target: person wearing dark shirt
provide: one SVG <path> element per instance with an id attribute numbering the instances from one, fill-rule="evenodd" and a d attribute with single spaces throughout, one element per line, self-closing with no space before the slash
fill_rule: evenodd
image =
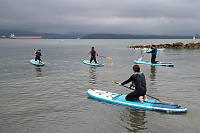
<path id="1" fill-rule="evenodd" d="M 94 61 L 97 65 L 96 56 L 97 55 L 98 57 L 98 53 L 94 50 L 94 47 L 92 47 L 90 52 L 87 54 L 91 54 L 91 56 L 90 63 L 92 63 L 93 59 Z"/>
<path id="2" fill-rule="evenodd" d="M 41 58 L 41 49 L 40 48 L 36 51 L 34 48 L 34 52 L 36 56 L 35 59 L 35 61 L 39 60 L 40 63 L 41 59 L 40 56 Z"/>
<path id="3" fill-rule="evenodd" d="M 146 53 L 151 53 L 152 54 L 151 59 L 151 63 L 158 63 L 158 62 L 154 60 L 156 60 L 157 50 L 155 45 L 152 45 L 151 49 L 153 50 L 150 51 Z"/>
<path id="4" fill-rule="evenodd" d="M 134 65 L 133 68 L 134 74 L 130 76 L 131 77 L 127 80 L 123 82 L 118 84 L 118 85 L 122 85 L 122 86 L 130 82 L 133 82 L 135 85 L 135 90 L 127 95 L 126 98 L 127 102 L 128 101 L 140 100 L 142 105 L 143 103 L 143 98 L 145 102 L 149 102 L 148 101 L 146 94 L 146 81 L 145 76 L 144 74 L 140 72 L 140 68 L 139 65 Z"/>

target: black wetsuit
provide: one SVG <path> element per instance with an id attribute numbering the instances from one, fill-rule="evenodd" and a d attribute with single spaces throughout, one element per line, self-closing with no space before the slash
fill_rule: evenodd
<path id="1" fill-rule="evenodd" d="M 151 51 L 146 53 L 152 53 L 151 62 L 152 63 L 158 63 L 154 60 L 156 60 L 157 50 L 158 49 L 154 49 Z"/>
<path id="2" fill-rule="evenodd" d="M 97 51 L 94 50 L 90 51 L 91 56 L 90 63 L 94 60 L 94 61 L 97 65 L 96 56 L 96 52 Z"/>
<path id="3" fill-rule="evenodd" d="M 36 53 L 35 61 L 39 60 L 40 61 L 41 61 L 40 56 L 41 56 L 41 52 L 37 51 L 36 51 L 35 55 Z"/>
<path id="4" fill-rule="evenodd" d="M 142 96 L 146 95 L 146 82 L 145 77 L 143 73 L 136 73 L 138 74 L 133 74 L 130 78 L 122 83 L 121 82 L 122 87 L 123 85 L 128 83 L 132 81 L 133 82 L 135 83 L 135 91 L 130 93 L 126 96 L 126 100 L 129 101 L 138 100 L 140 96 Z"/>

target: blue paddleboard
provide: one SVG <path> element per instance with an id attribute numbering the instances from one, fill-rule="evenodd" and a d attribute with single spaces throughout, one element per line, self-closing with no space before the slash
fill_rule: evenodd
<path id="1" fill-rule="evenodd" d="M 157 50 L 161 51 L 165 50 L 165 48 L 157 48 Z M 147 50 L 145 51 L 151 50 L 151 48 L 143 48 L 143 50 Z M 133 48 L 136 50 L 141 50 L 141 48 Z"/>
<path id="2" fill-rule="evenodd" d="M 30 64 L 38 66 L 44 66 L 46 64 L 44 62 L 40 62 L 37 60 L 36 62 L 35 59 L 31 59 L 33 60 L 30 60 Z"/>
<path id="3" fill-rule="evenodd" d="M 149 110 L 162 112 L 171 113 L 185 113 L 187 112 L 187 108 L 185 108 L 185 107 L 173 104 L 164 102 L 162 102 L 155 100 L 148 99 L 148 102 L 144 102 L 142 105 L 141 102 L 139 100 L 131 101 L 126 101 L 125 97 L 127 96 L 123 94 L 121 94 L 113 93 L 105 91 L 98 90 L 94 89 L 89 89 L 87 92 L 88 96 L 101 101 L 106 101 L 106 102 L 118 104 L 132 107 L 137 108 Z"/>
<path id="4" fill-rule="evenodd" d="M 174 64 L 170 63 L 154 63 L 141 61 L 134 61 L 135 64 L 141 64 L 148 65 L 159 66 L 163 66 L 174 67 Z"/>
<path id="5" fill-rule="evenodd" d="M 105 65 L 100 63 L 95 64 L 97 63 L 90 63 L 90 61 L 88 60 L 84 60 L 83 63 L 91 66 L 94 66 L 101 67 Z"/>

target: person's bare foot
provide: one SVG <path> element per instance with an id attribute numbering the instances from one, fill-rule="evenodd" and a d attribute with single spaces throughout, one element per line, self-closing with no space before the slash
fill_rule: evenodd
<path id="1" fill-rule="evenodd" d="M 145 98 L 144 101 L 147 102 L 148 102 L 148 98 Z"/>
<path id="2" fill-rule="evenodd" d="M 146 95 L 144 97 L 144 101 L 147 102 L 148 102 L 148 99 Z"/>
<path id="3" fill-rule="evenodd" d="M 144 103 L 143 98 L 143 96 L 140 96 L 139 99 L 141 102 L 142 105 Z"/>

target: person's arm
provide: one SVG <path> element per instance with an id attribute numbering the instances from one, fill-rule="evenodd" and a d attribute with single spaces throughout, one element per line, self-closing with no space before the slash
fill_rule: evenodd
<path id="1" fill-rule="evenodd" d="M 128 87 L 130 90 L 132 86 L 133 88 L 133 83 L 130 83 L 129 87 Z"/>
<path id="2" fill-rule="evenodd" d="M 122 86 L 132 81 L 133 81 L 133 77 L 132 75 L 129 79 L 121 83 Z"/>
<path id="3" fill-rule="evenodd" d="M 150 51 L 146 51 L 146 53 L 152 53 L 154 51 L 152 50 Z"/>
<path id="4" fill-rule="evenodd" d="M 97 57 L 98 55 L 98 53 L 96 52 Z"/>
<path id="5" fill-rule="evenodd" d="M 34 53 L 35 55 L 37 51 L 34 49 Z"/>

